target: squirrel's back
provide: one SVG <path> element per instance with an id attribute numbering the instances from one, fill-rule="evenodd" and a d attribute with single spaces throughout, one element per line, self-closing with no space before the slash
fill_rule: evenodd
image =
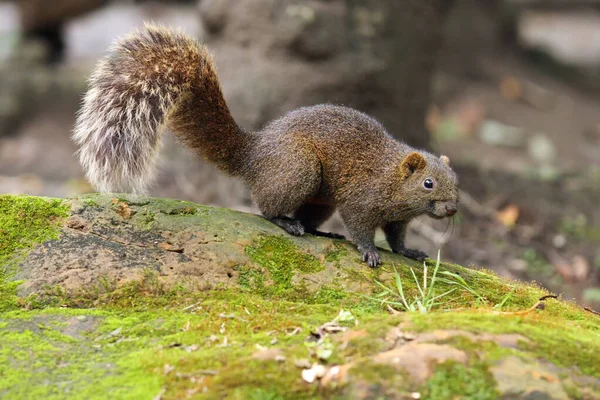
<path id="1" fill-rule="evenodd" d="M 249 138 L 236 124 L 231 116 L 223 97 L 211 56 L 206 47 L 186 35 L 153 25 L 147 25 L 142 29 L 117 42 L 111 49 L 109 55 L 99 62 L 91 77 L 89 88 L 78 116 L 73 138 L 80 147 L 79 158 L 91 183 L 101 191 L 125 191 L 144 192 L 152 179 L 155 161 L 160 143 L 160 130 L 165 123 L 183 143 L 227 172 L 234 175 L 239 168 L 237 164 Z"/>
<path id="2" fill-rule="evenodd" d="M 373 170 L 390 163 L 414 150 L 407 145 L 394 139 L 386 130 L 382 124 L 372 117 L 358 110 L 348 107 L 330 104 L 319 104 L 319 105 L 303 107 L 289 112 L 268 124 L 260 133 L 257 139 L 264 148 L 271 148 L 270 153 L 277 152 L 288 152 L 300 143 L 309 148 L 317 154 L 323 169 L 330 178 L 347 173 L 351 170 L 359 170 L 363 168 Z"/>

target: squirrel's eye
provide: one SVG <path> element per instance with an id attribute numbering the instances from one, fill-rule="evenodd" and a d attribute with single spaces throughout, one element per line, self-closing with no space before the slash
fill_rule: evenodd
<path id="1" fill-rule="evenodd" d="M 434 184 L 433 180 L 428 178 L 429 179 L 424 180 L 423 184 L 424 188 L 429 190 L 433 189 L 434 185 Z"/>

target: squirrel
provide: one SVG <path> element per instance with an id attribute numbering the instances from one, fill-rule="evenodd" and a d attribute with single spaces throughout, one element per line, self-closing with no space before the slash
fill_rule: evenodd
<path id="1" fill-rule="evenodd" d="M 101 192 L 130 191 L 143 194 L 152 180 L 163 125 L 167 125 L 180 142 L 227 174 L 242 179 L 249 187 L 254 201 L 264 216 L 290 234 L 298 236 L 308 233 L 333 237 L 343 237 L 316 230 L 337 208 L 351 238 L 369 266 L 375 267 L 382 262 L 374 242 L 376 229 L 382 227 L 392 251 L 422 262 L 428 257 L 423 251 L 405 248 L 406 225 L 415 217 L 425 214 L 437 219 L 453 216 L 457 212 L 458 180 L 446 156 L 438 157 L 428 152 L 415 149 L 389 135 L 381 124 L 373 118 L 352 108 L 327 104 L 298 108 L 269 123 L 259 132 L 251 132 L 238 126 L 231 115 L 222 93 L 211 54 L 205 46 L 189 36 L 157 25 L 147 25 L 116 42 L 108 55 L 99 62 L 94 71 L 73 131 L 73 138 L 79 148 L 78 156 L 89 181 Z"/>

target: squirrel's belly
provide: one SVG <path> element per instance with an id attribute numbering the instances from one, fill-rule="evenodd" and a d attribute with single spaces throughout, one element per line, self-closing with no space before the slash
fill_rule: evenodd
<path id="1" fill-rule="evenodd" d="M 335 201 L 331 198 L 328 196 L 319 194 L 314 196 L 313 196 L 306 199 L 305 204 L 320 205 L 326 205 L 333 206 L 335 205 Z"/>

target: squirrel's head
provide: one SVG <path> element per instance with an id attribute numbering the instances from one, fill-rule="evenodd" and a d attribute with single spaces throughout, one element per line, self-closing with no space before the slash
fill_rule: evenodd
<path id="1" fill-rule="evenodd" d="M 430 153 L 419 151 L 414 151 L 405 156 L 399 167 L 399 171 L 402 181 L 400 194 L 411 211 L 415 216 L 425 214 L 437 219 L 453 216 L 457 211 L 457 206 L 459 198 L 458 185 L 458 178 L 455 172 L 451 169 L 449 157 L 444 156 L 438 157 Z"/>

